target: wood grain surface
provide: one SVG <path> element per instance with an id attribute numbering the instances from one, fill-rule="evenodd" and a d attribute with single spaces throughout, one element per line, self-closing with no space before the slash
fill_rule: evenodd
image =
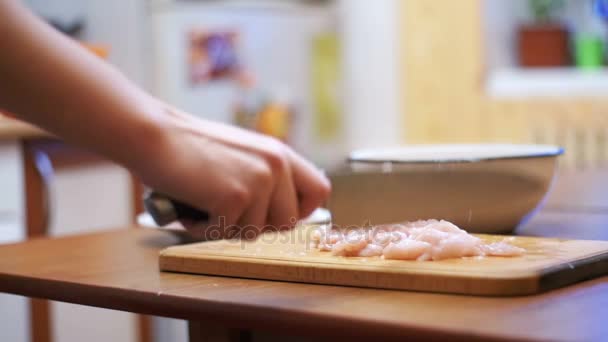
<path id="1" fill-rule="evenodd" d="M 345 285 L 378 288 L 481 295 L 523 295 L 536 293 L 600 275 L 608 273 L 608 241 L 567 240 L 531 237 L 509 237 L 509 243 L 524 248 L 527 253 L 517 257 L 473 257 L 421 262 L 416 261 L 386 260 L 379 257 L 337 257 L 310 247 L 310 237 L 315 228 L 309 225 L 286 233 L 268 233 L 253 242 L 230 240 L 197 243 L 171 247 L 162 251 L 160 257 L 160 268 L 167 271 L 324 284 Z M 478 235 L 487 243 L 502 241 L 506 236 Z"/>
<path id="2" fill-rule="evenodd" d="M 429 338 L 472 341 L 477 340 L 561 340 L 580 341 L 600 340 L 608 335 L 608 326 L 604 321 L 608 314 L 608 276 L 534 296 L 508 297 L 482 297 L 348 287 L 159 272 L 158 267 L 158 254 L 160 250 L 176 243 L 175 239 L 160 232 L 141 229 L 125 229 L 117 231 L 52 239 L 37 239 L 19 244 L 0 246 L 0 291 L 99 307 L 199 321 L 240 329 L 253 329 L 293 335 L 372 338 L 376 340 Z M 576 231 L 576 221 L 570 225 Z"/>

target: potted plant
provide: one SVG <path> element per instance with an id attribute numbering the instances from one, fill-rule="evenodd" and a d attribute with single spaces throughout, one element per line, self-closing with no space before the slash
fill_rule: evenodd
<path id="1" fill-rule="evenodd" d="M 520 26 L 517 33 L 519 60 L 520 65 L 526 67 L 550 67 L 563 66 L 568 64 L 570 59 L 569 52 L 569 36 L 568 31 L 565 25 L 558 20 L 557 15 L 565 4 L 565 0 L 528 0 L 529 8 L 534 19 L 533 23 Z"/>
<path id="2" fill-rule="evenodd" d="M 583 14 L 573 38 L 573 60 L 578 68 L 589 70 L 602 68 L 604 60 L 604 48 L 605 22 L 608 18 L 608 0 L 587 0 L 582 3 L 583 7 Z"/>

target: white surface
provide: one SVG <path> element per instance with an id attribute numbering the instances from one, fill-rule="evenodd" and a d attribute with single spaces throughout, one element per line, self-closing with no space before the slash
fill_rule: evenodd
<path id="1" fill-rule="evenodd" d="M 25 342 L 29 342 L 28 306 L 28 302 L 26 298 L 19 296 L 4 294 L 0 294 L 0 341 Z M 11 220 L 5 219 L 0 219 L 0 244 L 14 242 L 23 240 L 24 236 L 24 231 L 22 221 L 15 219 Z"/>
<path id="2" fill-rule="evenodd" d="M 608 208 L 608 177 L 608 169 L 605 165 L 601 167 L 580 169 L 582 168 L 560 168 L 554 185 L 547 200 L 546 206 L 555 210 L 561 210 L 564 208 L 580 208 L 585 211 L 592 212 L 605 212 Z"/>
<path id="3" fill-rule="evenodd" d="M 188 342 L 188 330 L 187 321 L 183 320 L 173 319 L 161 317 L 153 317 L 153 324 L 154 342 Z"/>
<path id="4" fill-rule="evenodd" d="M 536 69 L 509 68 L 505 69 L 494 70 L 489 73 L 486 85 L 487 94 L 492 97 L 501 98 L 513 98 L 556 97 L 605 97 L 608 92 L 608 70 L 604 69 L 600 70 L 582 70 L 574 68 L 558 68 Z"/>
<path id="5" fill-rule="evenodd" d="M 28 305 L 28 300 L 24 297 L 5 294 L 0 294 L 0 341 L 21 342 L 30 342 L 28 318 L 29 314 Z"/>
<path id="6" fill-rule="evenodd" d="M 325 208 L 317 208 L 307 217 L 303 219 L 302 218 L 302 223 L 305 224 L 316 224 L 329 222 L 331 219 L 331 215 L 329 210 Z"/>
<path id="7" fill-rule="evenodd" d="M 53 336 L 53 341 L 84 341 L 88 342 L 97 341 L 135 342 L 137 339 L 135 315 L 130 313 L 71 304 L 57 302 L 53 302 L 51 308 L 51 314 L 53 318 L 53 324 L 52 330 Z"/>
<path id="8" fill-rule="evenodd" d="M 368 149 L 353 151 L 350 156 L 350 160 L 363 162 L 367 161 L 382 162 L 388 162 L 392 161 L 403 162 L 439 162 L 462 161 L 472 161 L 486 159 L 495 159 L 517 157 L 528 157 L 552 155 L 557 155 L 563 153 L 560 147 L 549 145 L 525 145 L 503 144 L 453 144 L 451 145 L 412 145 L 403 147 L 389 148 Z"/>
<path id="9" fill-rule="evenodd" d="M 154 45 L 153 82 L 155 95 L 191 113 L 202 117 L 227 123 L 233 122 L 233 107 L 240 98 L 239 90 L 232 81 L 215 81 L 194 86 L 189 83 L 187 69 L 187 33 L 193 29 L 238 31 L 239 35 L 237 47 L 242 64 L 255 75 L 257 88 L 267 92 L 285 94 L 295 107 L 294 119 L 289 143 L 298 151 L 318 162 L 341 159 L 345 149 L 336 141 L 319 145 L 314 136 L 311 76 L 310 68 L 312 39 L 317 34 L 333 30 L 333 13 L 327 8 L 294 3 L 287 5 L 283 2 L 265 2 L 264 6 L 256 6 L 251 2 L 200 2 L 170 2 L 166 5 L 155 5 L 151 11 Z"/>
<path id="10" fill-rule="evenodd" d="M 147 0 L 86 0 L 87 27 L 85 38 L 88 42 L 107 44 L 110 48 L 109 61 L 120 69 L 130 79 L 140 85 L 149 88 L 150 77 L 148 77 L 146 69 L 150 51 L 146 51 L 148 33 L 145 28 L 146 21 L 145 12 L 145 4 Z M 79 3 L 83 0 L 74 0 Z"/>
<path id="11" fill-rule="evenodd" d="M 23 162 L 20 148 L 18 142 L 11 141 L 9 142 L 0 142 L 0 243 L 3 243 L 21 240 L 25 235 L 25 228 L 24 223 L 25 219 L 24 212 L 25 200 L 24 195 Z"/>
<path id="12" fill-rule="evenodd" d="M 144 227 L 158 227 L 149 213 L 139 213 L 137 217 L 137 224 Z"/>
<path id="13" fill-rule="evenodd" d="M 340 25 L 343 42 L 342 56 L 344 60 L 344 118 L 348 150 L 362 148 L 398 145 L 403 139 L 402 107 L 400 102 L 403 92 L 399 84 L 403 74 L 400 67 L 401 61 L 399 44 L 401 40 L 399 34 L 400 5 L 398 0 L 382 0 L 370 2 L 369 0 L 339 0 Z"/>
<path id="14" fill-rule="evenodd" d="M 0 244 L 18 242 L 24 240 L 25 236 L 25 223 L 22 218 L 19 218 L 15 216 L 4 215 L 0 219 Z"/>
<path id="15" fill-rule="evenodd" d="M 51 236 L 58 236 L 123 226 L 131 222 L 131 190 L 130 176 L 126 170 L 109 164 L 89 166 L 62 170 L 56 173 L 52 186 L 52 210 L 50 232 Z"/>
<path id="16" fill-rule="evenodd" d="M 131 192 L 129 174 L 123 169 L 116 166 L 103 164 L 91 166 L 66 169 L 56 173 L 52 188 L 52 201 L 50 234 L 54 236 L 95 231 L 123 226 L 131 221 Z M 53 315 L 53 335 L 55 341 L 74 341 L 103 342 L 107 341 L 126 342 L 136 341 L 137 332 L 133 314 L 70 304 L 53 302 L 51 308 Z"/>
<path id="17" fill-rule="evenodd" d="M 485 49 L 485 64 L 490 72 L 498 68 L 502 68 L 513 67 L 517 65 L 517 58 L 515 26 L 524 19 L 526 10 L 526 5 L 525 1 L 519 0 L 485 0 L 482 2 L 483 28 L 483 42 Z"/>
<path id="18" fill-rule="evenodd" d="M 0 244 L 21 241 L 25 236 L 25 223 L 24 208 L 25 202 L 21 151 L 18 142 L 0 142 Z M 4 294 L 0 294 L 0 341 L 23 342 L 29 341 L 29 333 L 27 300 L 23 297 Z"/>
<path id="19" fill-rule="evenodd" d="M 110 47 L 109 61 L 116 66 L 132 80 L 141 85 L 146 86 L 149 80 L 146 74 L 147 51 L 145 51 L 146 40 L 145 21 L 145 4 L 147 0 L 27 0 L 24 2 L 38 14 L 45 17 L 51 17 L 69 23 L 79 18 L 86 18 L 86 25 L 83 38 L 87 42 L 103 44 Z"/>
<path id="20" fill-rule="evenodd" d="M 152 7 L 152 19 L 155 40 L 154 53 L 154 92 L 162 98 L 197 115 L 229 123 L 232 118 L 232 105 L 238 93 L 234 86 L 226 82 L 216 82 L 191 88 L 186 78 L 185 34 L 192 28 L 223 29 L 236 29 L 240 31 L 239 49 L 245 64 L 255 73 L 262 88 L 273 90 L 286 90 L 297 108 L 291 144 L 300 152 L 325 167 L 332 167 L 342 162 L 348 151 L 357 148 L 396 145 L 403 141 L 402 102 L 399 37 L 399 0 L 382 0 L 371 2 L 364 0 L 339 0 L 335 11 L 329 8 L 273 1 L 264 2 L 264 6 L 253 6 L 251 2 L 242 1 L 232 2 L 228 5 L 222 2 L 166 2 Z M 339 91 L 343 108 L 340 132 L 330 142 L 319 141 L 314 132 L 310 70 L 311 40 L 316 33 L 338 31 L 341 49 L 343 79 Z M 255 10 L 241 10 L 253 7 L 260 7 Z"/>

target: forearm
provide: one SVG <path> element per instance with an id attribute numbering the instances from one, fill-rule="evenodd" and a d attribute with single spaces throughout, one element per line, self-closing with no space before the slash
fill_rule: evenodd
<path id="1" fill-rule="evenodd" d="M 65 139 L 90 148 L 134 170 L 149 186 L 210 213 L 208 225 L 222 227 L 236 224 L 241 227 L 254 227 L 259 234 L 267 223 L 276 227 L 292 227 L 296 219 L 306 216 L 328 197 L 330 183 L 314 166 L 303 159 L 283 143 L 252 132 L 200 119 L 167 107 L 141 90 L 121 75 L 118 71 L 46 25 L 17 3 L 10 0 L 0 0 L 0 106 L 13 112 L 23 119 L 43 127 Z"/>
<path id="2" fill-rule="evenodd" d="M 162 105 L 129 81 L 113 67 L 87 51 L 76 43 L 45 24 L 17 3 L 9 0 L 0 0 L 0 52 L 0 106 L 14 113 L 22 119 L 42 127 L 68 140 L 93 149 L 116 161 L 129 166 L 147 141 L 152 145 L 165 114 Z"/>

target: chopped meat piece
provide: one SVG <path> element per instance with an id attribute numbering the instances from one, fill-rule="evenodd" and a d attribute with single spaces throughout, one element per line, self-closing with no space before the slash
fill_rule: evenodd
<path id="1" fill-rule="evenodd" d="M 379 256 L 383 255 L 383 246 L 372 243 L 369 243 L 368 245 L 359 252 L 358 256 L 364 257 Z"/>
<path id="2" fill-rule="evenodd" d="M 497 242 L 480 246 L 481 250 L 487 255 L 498 256 L 516 256 L 521 255 L 525 253 L 525 249 L 510 244 L 504 241 L 500 241 L 502 242 Z"/>
<path id="3" fill-rule="evenodd" d="M 430 243 L 422 241 L 418 241 L 406 238 L 401 240 L 397 242 L 391 242 L 384 248 L 383 253 L 384 258 L 387 259 L 414 260 L 417 259 L 430 251 L 432 247 Z"/>
<path id="4" fill-rule="evenodd" d="M 510 257 L 525 254 L 525 249 L 509 244 L 506 240 L 487 244 L 477 237 L 469 234 L 450 222 L 442 220 L 421 220 L 399 224 L 377 226 L 367 230 L 351 230 L 345 234 L 339 230 L 334 230 L 327 225 L 319 227 L 311 236 L 311 246 L 323 251 L 331 251 L 334 256 L 355 256 L 364 257 L 381 256 L 386 259 L 411 260 L 438 260 L 471 256 L 497 256 Z"/>

